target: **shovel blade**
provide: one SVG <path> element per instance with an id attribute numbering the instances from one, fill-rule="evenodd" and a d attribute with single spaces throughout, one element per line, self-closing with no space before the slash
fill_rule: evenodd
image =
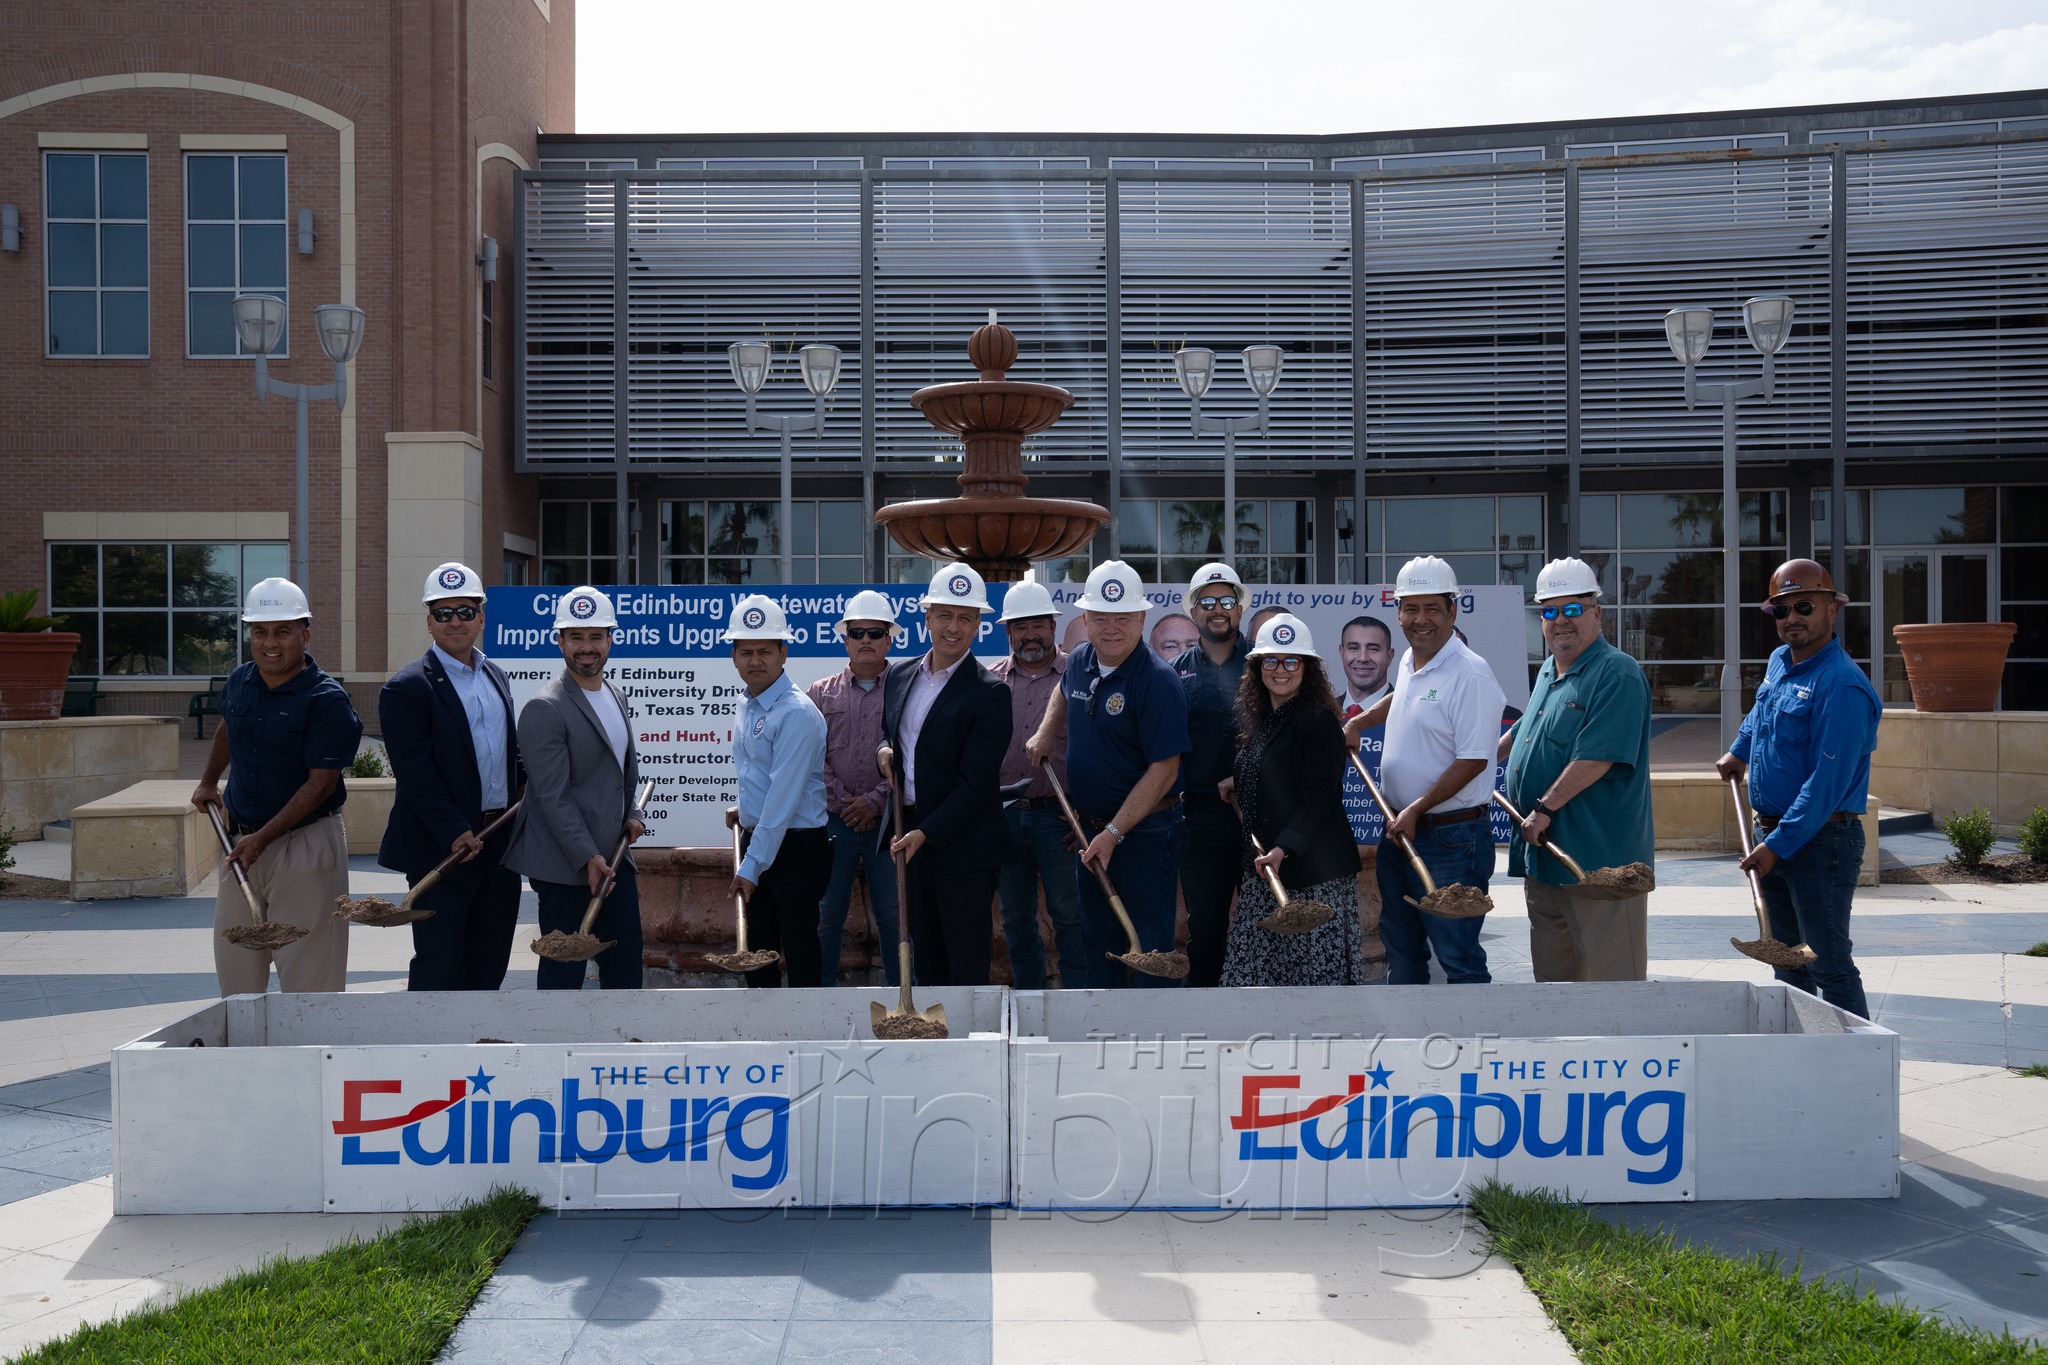
<path id="1" fill-rule="evenodd" d="M 870 1010 L 871 1030 L 878 1029 L 888 1014 L 887 1006 L 878 1001 L 870 1001 Z"/>

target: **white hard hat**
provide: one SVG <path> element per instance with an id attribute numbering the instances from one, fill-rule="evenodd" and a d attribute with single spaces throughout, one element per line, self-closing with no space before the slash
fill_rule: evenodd
<path id="1" fill-rule="evenodd" d="M 1143 594 L 1142 581 L 1136 571 L 1121 560 L 1109 560 L 1093 569 L 1087 577 L 1084 594 L 1077 604 L 1084 611 L 1115 613 L 1144 612 L 1157 605 Z"/>
<path id="2" fill-rule="evenodd" d="M 953 605 L 969 607 L 979 611 L 989 611 L 982 576 L 965 563 L 956 562 L 941 566 L 931 579 L 927 592 L 917 605 L 926 608 L 937 605 Z"/>
<path id="3" fill-rule="evenodd" d="M 1003 610 L 998 620 L 1002 622 L 1043 617 L 1057 616 L 1057 609 L 1047 588 L 1038 582 L 1026 581 L 1010 585 L 1005 594 Z"/>
<path id="4" fill-rule="evenodd" d="M 1396 578 L 1395 595 L 1397 599 L 1412 596 L 1443 595 L 1455 595 L 1459 590 L 1454 571 L 1447 562 L 1437 556 L 1417 556 L 1403 565 Z"/>
<path id="5" fill-rule="evenodd" d="M 888 596 L 876 590 L 866 589 L 851 595 L 837 623 L 843 635 L 843 627 L 852 620 L 885 622 L 894 628 L 898 619 L 894 604 Z"/>
<path id="6" fill-rule="evenodd" d="M 1213 562 L 1200 567 L 1191 578 L 1184 606 L 1187 613 L 1191 616 L 1197 611 L 1195 601 L 1203 589 L 1219 583 L 1228 584 L 1235 588 L 1241 602 L 1245 594 L 1245 586 L 1234 570 L 1229 565 L 1219 562 Z"/>
<path id="7" fill-rule="evenodd" d="M 466 565 L 452 561 L 441 565 L 428 574 L 423 589 L 423 604 L 446 598 L 484 598 L 487 594 L 480 576 Z"/>
<path id="8" fill-rule="evenodd" d="M 612 601 L 606 594 L 591 586 L 578 586 L 556 600 L 555 628 L 616 628 L 617 622 Z"/>
<path id="9" fill-rule="evenodd" d="M 271 622 L 310 619 L 311 615 L 307 597 L 298 585 L 282 577 L 272 577 L 259 581 L 248 593 L 241 618 L 245 622 Z"/>
<path id="10" fill-rule="evenodd" d="M 1321 659 L 1320 654 L 1315 650 L 1311 633 L 1307 625 L 1292 614 L 1282 613 L 1269 619 L 1260 627 L 1255 644 L 1247 656 L 1282 655 Z"/>
<path id="11" fill-rule="evenodd" d="M 1590 565 L 1574 556 L 1552 561 L 1544 565 L 1538 576 L 1534 592 L 1534 602 L 1541 603 L 1555 598 L 1584 596 L 1600 597 L 1602 592 L 1597 575 Z"/>
<path id="12" fill-rule="evenodd" d="M 721 639 L 727 643 L 749 640 L 769 640 L 788 641 L 792 639 L 783 608 L 771 598 L 760 594 L 741 596 L 733 605 L 730 618 Z"/>

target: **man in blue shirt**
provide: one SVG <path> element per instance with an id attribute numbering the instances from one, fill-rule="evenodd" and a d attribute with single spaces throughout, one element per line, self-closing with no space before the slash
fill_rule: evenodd
<path id="1" fill-rule="evenodd" d="M 1834 636 L 1839 607 L 1846 601 L 1826 569 L 1808 558 L 1786 561 L 1771 575 L 1765 611 L 1775 618 L 1782 645 L 1770 658 L 1764 682 L 1730 752 L 1715 765 L 1723 778 L 1747 776 L 1756 823 L 1753 852 L 1740 864 L 1759 875 L 1773 938 L 1789 943 L 1806 942 L 1816 957 L 1808 967 L 1774 970 L 1777 978 L 1867 1020 L 1870 1014 L 1848 931 L 1851 903 L 1865 848 L 1863 817 L 1881 707 L 1877 691 Z"/>
<path id="2" fill-rule="evenodd" d="M 1189 923 L 1189 987 L 1219 985 L 1242 858 L 1243 834 L 1237 812 L 1227 799 L 1238 745 L 1237 699 L 1250 646 L 1238 629 L 1249 596 L 1234 569 L 1220 562 L 1201 566 L 1192 577 L 1184 607 L 1199 636 L 1196 645 L 1181 652 L 1171 664 L 1185 691 L 1190 748 L 1184 767 L 1185 844 L 1180 861 L 1180 883 Z"/>
<path id="3" fill-rule="evenodd" d="M 414 950 L 408 975 L 408 990 L 498 990 L 507 970 L 518 917 L 521 878 L 502 862 L 511 831 L 502 827 L 485 843 L 478 835 L 517 798 L 522 780 L 509 678 L 476 647 L 485 627 L 485 589 L 480 576 L 466 565 L 450 561 L 428 574 L 422 596 L 431 644 L 425 655 L 402 668 L 379 691 L 380 727 L 397 785 L 396 797 L 379 852 L 379 864 L 402 873 L 413 886 L 451 854 L 463 857 L 413 902 L 431 915 L 411 925 Z"/>
<path id="4" fill-rule="evenodd" d="M 819 911 L 832 866 L 832 841 L 827 829 L 824 766 L 828 730 L 822 712 L 784 672 L 791 637 L 782 608 L 768 596 L 744 595 L 735 603 L 724 636 L 746 694 L 733 741 L 739 788 L 738 820 L 742 831 L 742 859 L 730 889 L 744 900 L 750 950 L 781 952 L 782 962 L 746 973 L 747 986 L 766 988 L 784 985 L 816 988 L 822 981 Z"/>
<path id="5" fill-rule="evenodd" d="M 231 925 L 249 923 L 252 914 L 228 868 L 222 867 L 216 900 L 214 948 L 221 996 L 265 992 L 273 960 L 284 992 L 343 991 L 346 986 L 348 923 L 333 916 L 335 901 L 349 892 L 346 838 L 339 812 L 347 797 L 342 772 L 355 755 L 363 729 L 342 685 L 321 670 L 308 653 L 312 616 L 303 590 L 287 580 L 271 577 L 252 587 L 244 607 L 250 658 L 227 677 L 219 704 L 223 720 L 192 800 L 195 807 L 219 807 L 232 842 L 231 852 L 272 920 L 306 927 L 308 935 L 273 952 L 228 944 L 219 933 Z M 229 777 L 224 800 L 218 784 L 224 769 Z"/>
<path id="6" fill-rule="evenodd" d="M 1176 877 L 1181 843 L 1180 764 L 1189 746 L 1186 699 L 1176 676 L 1143 642 L 1145 614 L 1152 605 L 1136 572 L 1121 561 L 1107 561 L 1091 572 L 1079 603 L 1090 639 L 1070 654 L 1068 667 L 1026 752 L 1035 764 L 1048 758 L 1064 725 L 1070 795 L 1090 840 L 1081 851 L 1081 862 L 1104 869 L 1134 923 L 1141 951 L 1172 952 L 1175 947 Z M 1122 987 L 1133 973 L 1108 957 L 1130 948 L 1092 869 L 1076 869 L 1091 969 L 1088 979 L 1063 986 Z M 1174 979 L 1137 974 L 1138 985 L 1155 988 L 1180 985 Z"/>

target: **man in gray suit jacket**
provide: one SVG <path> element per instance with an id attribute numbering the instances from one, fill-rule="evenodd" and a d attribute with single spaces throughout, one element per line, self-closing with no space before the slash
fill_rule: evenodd
<path id="1" fill-rule="evenodd" d="M 628 808 L 639 774 L 625 697 L 603 677 L 616 621 L 610 598 L 587 585 L 563 594 L 556 607 L 557 637 L 568 667 L 524 706 L 517 723 L 519 749 L 526 766 L 527 788 L 503 864 L 529 877 L 539 898 L 540 931 L 578 932 L 587 903 L 609 874 L 616 878 L 591 931 L 614 945 L 596 957 L 602 989 L 638 989 L 642 983 L 642 939 L 635 870 L 629 854 L 614 869 L 607 860 L 623 829 L 635 841 L 645 832 L 645 812 Z M 536 977 L 540 989 L 582 989 L 586 964 L 540 958 Z"/>

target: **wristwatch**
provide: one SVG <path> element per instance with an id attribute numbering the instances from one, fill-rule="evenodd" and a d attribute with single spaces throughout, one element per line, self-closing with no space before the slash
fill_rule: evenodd
<path id="1" fill-rule="evenodd" d="M 1106 823 L 1103 828 L 1105 832 L 1112 834 L 1119 845 L 1125 841 L 1126 835 L 1113 823 Z"/>
<path id="2" fill-rule="evenodd" d="M 1540 814 L 1554 821 L 1557 812 L 1539 799 L 1532 807 L 1532 814 Z"/>

